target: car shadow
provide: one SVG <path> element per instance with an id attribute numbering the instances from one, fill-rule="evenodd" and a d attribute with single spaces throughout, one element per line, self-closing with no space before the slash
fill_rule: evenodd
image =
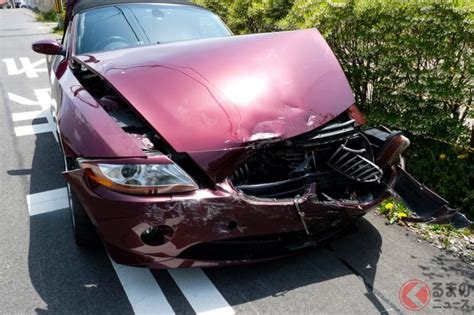
<path id="1" fill-rule="evenodd" d="M 373 288 L 379 259 L 381 251 L 382 239 L 380 234 L 371 223 L 364 219 L 360 219 L 352 225 L 339 237 L 322 246 L 308 250 L 293 256 L 263 263 L 212 269 L 206 269 L 206 273 L 213 281 L 221 292 L 225 292 L 225 297 L 232 307 L 253 301 L 257 301 L 269 296 L 277 297 L 285 295 L 296 289 L 355 274 L 362 281 L 366 291 L 364 295 L 380 314 L 388 311 Z M 396 305 L 385 299 L 384 303 L 393 311 L 399 309 Z M 351 258 L 357 258 L 358 264 L 353 264 Z M 227 284 L 219 287 L 220 283 Z M 363 259 L 360 258 L 363 251 Z M 370 269 L 365 268 L 370 265 Z"/>
<path id="2" fill-rule="evenodd" d="M 51 212 L 30 216 L 29 251 L 28 255 L 29 271 L 32 284 L 44 303 L 46 307 L 36 308 L 36 313 L 44 313 L 48 312 L 64 314 L 71 313 L 134 313 L 107 256 L 103 248 L 87 249 L 81 249 L 76 246 L 73 239 L 69 209 L 59 209 Z M 7 174 L 21 176 L 30 175 L 30 181 L 29 194 L 35 194 L 66 187 L 66 183 L 62 176 L 63 166 L 62 158 L 55 139 L 51 133 L 36 135 L 35 147 L 30 170 L 10 170 Z"/>

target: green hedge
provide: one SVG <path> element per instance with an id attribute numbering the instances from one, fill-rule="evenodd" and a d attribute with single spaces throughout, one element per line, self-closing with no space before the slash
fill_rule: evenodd
<path id="1" fill-rule="evenodd" d="M 469 146 L 470 132 L 466 122 L 467 118 L 474 116 L 473 101 L 473 83 L 474 3 L 470 0 L 424 0 L 420 1 L 398 0 L 341 0 L 337 1 L 319 0 L 195 0 L 200 4 L 206 6 L 221 16 L 235 34 L 241 34 L 317 27 L 322 33 L 337 56 L 353 88 L 358 105 L 365 113 L 372 125 L 382 124 L 392 128 L 408 131 L 416 140 L 408 153 L 408 168 L 417 177 L 474 218 L 473 175 L 472 154 L 463 159 L 456 158 L 465 154 L 452 146 L 428 139 L 439 139 L 462 146 Z M 444 153 L 448 158 L 440 160 Z"/>
<path id="2" fill-rule="evenodd" d="M 195 0 L 193 1 L 208 8 L 217 14 L 222 18 L 235 34 L 241 34 L 267 32 L 273 31 L 278 29 L 277 22 L 286 17 L 293 5 L 293 1 L 283 0 L 259 0 L 255 1 L 251 0 Z"/>
<path id="3" fill-rule="evenodd" d="M 59 21 L 59 17 L 58 13 L 53 10 L 51 10 L 47 12 L 42 12 L 37 9 L 33 10 L 37 13 L 37 20 L 41 22 L 57 22 Z"/>
<path id="4" fill-rule="evenodd" d="M 464 123 L 469 113 L 466 109 L 469 105 L 472 112 L 473 82 L 472 84 L 474 35 L 473 28 L 473 7 L 466 2 L 445 0 L 439 1 L 391 1 L 383 0 L 357 1 L 353 0 L 336 2 L 297 0 L 287 17 L 278 23 L 279 28 L 290 29 L 309 27 L 318 27 L 323 33 L 341 62 L 356 95 L 357 103 L 366 113 L 373 123 L 384 124 L 392 127 L 435 138 L 467 144 L 470 135 L 469 130 Z"/>
<path id="5" fill-rule="evenodd" d="M 412 142 L 410 150 L 407 151 L 406 158 L 407 170 L 416 177 L 423 180 L 424 184 L 431 188 L 450 202 L 452 206 L 460 209 L 472 219 L 474 219 L 474 158 L 472 153 L 465 149 L 453 146 L 449 144 L 434 140 L 412 135 L 410 137 Z"/>

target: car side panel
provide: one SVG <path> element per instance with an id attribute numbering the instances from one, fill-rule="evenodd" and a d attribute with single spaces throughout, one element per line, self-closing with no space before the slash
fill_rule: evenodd
<path id="1" fill-rule="evenodd" d="M 106 112 L 77 80 L 69 68 L 67 68 L 59 81 L 61 94 L 58 98 L 60 102 L 57 119 L 58 128 L 66 156 L 73 157 L 103 158 L 130 157 L 145 157 L 143 151 L 136 146 L 131 137 L 122 130 L 111 118 Z"/>

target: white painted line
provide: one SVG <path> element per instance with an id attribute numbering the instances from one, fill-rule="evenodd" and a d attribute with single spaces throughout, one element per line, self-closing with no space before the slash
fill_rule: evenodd
<path id="1" fill-rule="evenodd" d="M 34 92 L 36 96 L 36 100 L 29 99 L 19 95 L 9 92 L 8 95 L 10 101 L 27 106 L 40 106 L 43 110 L 41 114 L 39 111 L 32 111 L 20 113 L 14 113 L 12 116 L 14 121 L 18 121 L 32 119 L 39 117 L 45 117 L 48 124 L 27 126 L 15 127 L 15 134 L 18 136 L 32 135 L 42 133 L 47 133 L 51 132 L 55 138 L 56 142 L 58 142 L 58 137 L 56 131 L 56 125 L 51 112 L 51 105 L 56 111 L 57 105 L 50 95 L 50 89 L 35 89 Z"/>
<path id="2" fill-rule="evenodd" d="M 39 124 L 31 125 L 16 127 L 14 129 L 16 136 L 22 136 L 38 134 L 43 133 L 53 132 L 51 125 L 47 123 L 43 124 Z"/>
<path id="3" fill-rule="evenodd" d="M 147 314 L 157 314 L 162 315 L 175 314 L 172 308 L 160 287 L 151 273 L 148 269 L 125 266 L 116 264 L 111 260 L 113 266 L 132 307 L 136 315 Z"/>
<path id="4" fill-rule="evenodd" d="M 16 75 L 25 74 L 29 78 L 35 78 L 39 77 L 37 73 L 43 72 L 47 72 L 47 68 L 37 68 L 42 64 L 46 63 L 46 59 L 42 58 L 32 63 L 28 57 L 20 57 L 19 60 L 21 64 L 20 68 L 14 58 L 7 58 L 2 60 L 5 64 L 7 71 L 8 75 Z"/>
<path id="5" fill-rule="evenodd" d="M 47 112 L 41 110 L 39 111 L 30 111 L 26 112 L 14 113 L 12 115 L 12 120 L 15 121 L 32 120 L 37 118 L 46 117 L 47 113 Z"/>
<path id="6" fill-rule="evenodd" d="M 49 212 L 67 208 L 69 207 L 67 188 L 58 189 L 34 194 L 26 196 L 28 208 L 31 217 L 32 216 Z"/>
<path id="7" fill-rule="evenodd" d="M 217 289 L 201 269 L 197 268 L 189 268 L 185 269 L 169 269 L 168 271 L 194 310 L 198 314 L 204 314 L 208 315 L 213 314 L 235 314 L 234 310 L 227 302 Z"/>
<path id="8" fill-rule="evenodd" d="M 8 93 L 9 100 L 16 103 L 27 106 L 37 106 L 37 105 L 41 106 L 43 110 L 49 110 L 49 109 L 51 105 L 51 99 L 50 92 L 51 94 L 51 89 L 47 88 L 45 89 L 35 89 L 34 92 L 36 96 L 36 99 L 31 99 L 9 92 Z"/>

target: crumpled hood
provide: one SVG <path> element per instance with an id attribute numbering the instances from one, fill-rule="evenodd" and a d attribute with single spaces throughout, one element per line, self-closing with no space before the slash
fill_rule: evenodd
<path id="1" fill-rule="evenodd" d="M 308 30 L 229 37 L 149 46 L 98 53 L 76 57 L 109 82 L 151 125 L 177 152 L 211 151 L 242 147 L 253 141 L 277 137 L 288 138 L 312 130 L 334 118 L 355 102 L 352 91 L 338 62 L 327 44 L 316 29 Z"/>

